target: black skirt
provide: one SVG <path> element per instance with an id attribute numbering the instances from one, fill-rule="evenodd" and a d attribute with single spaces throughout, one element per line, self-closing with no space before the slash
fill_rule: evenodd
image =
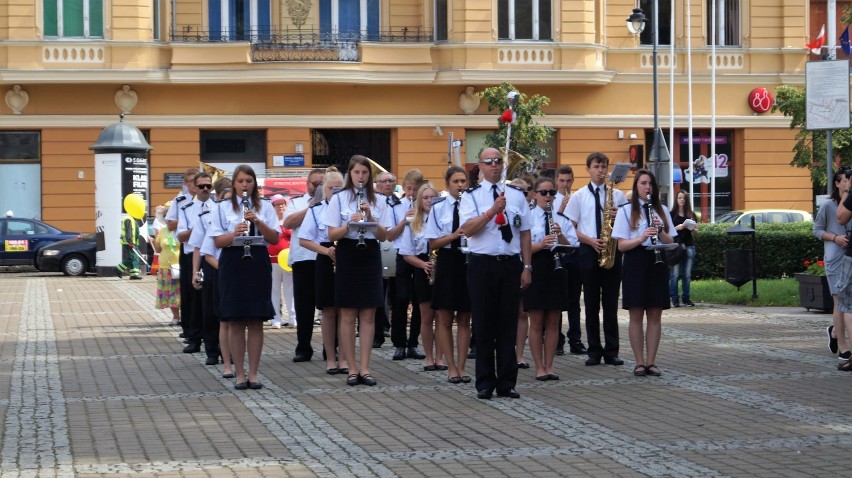
<path id="1" fill-rule="evenodd" d="M 432 291 L 433 287 L 429 283 L 429 281 L 424 269 L 415 266 L 414 271 L 414 278 L 415 296 L 418 300 L 419 303 L 431 302 L 433 293 Z M 429 257 L 426 253 L 416 256 L 420 259 L 427 262 L 429 261 Z"/>
<path id="2" fill-rule="evenodd" d="M 357 240 L 345 238 L 337 241 L 336 252 L 336 271 L 334 276 L 335 292 L 335 303 L 338 308 L 377 308 L 383 306 L 383 290 L 381 252 L 378 241 L 374 239 L 365 240 L 366 248 L 356 248 Z"/>
<path id="3" fill-rule="evenodd" d="M 470 298 L 467 280 L 467 263 L 465 254 L 458 250 L 438 249 L 438 257 L 435 275 L 435 279 L 432 290 L 432 300 L 431 307 L 436 310 L 447 310 L 459 312 L 470 312 Z"/>
<path id="4" fill-rule="evenodd" d="M 271 300 L 272 279 L 271 274 L 271 263 L 266 247 L 253 246 L 249 248 L 253 259 L 243 259 L 243 247 L 227 247 L 222 249 L 219 261 L 219 272 L 218 279 L 220 303 L 219 318 L 221 322 L 240 321 L 262 321 L 271 320 L 275 314 Z"/>
<path id="5" fill-rule="evenodd" d="M 532 310 L 568 310 L 567 277 L 564 268 L 555 269 L 553 257 L 554 253 L 548 250 L 542 250 L 532 255 L 532 281 L 530 285 L 523 293 L 523 307 L 525 311 Z"/>
<path id="6" fill-rule="evenodd" d="M 653 308 L 670 309 L 670 300 L 668 291 L 669 277 L 669 268 L 665 263 L 655 264 L 655 254 L 641 245 L 623 254 L 622 275 L 622 309 L 640 308 L 644 309 Z"/>
<path id="7" fill-rule="evenodd" d="M 327 255 L 317 254 L 315 265 L 315 297 L 316 307 L 319 311 L 327 307 L 335 307 L 334 263 Z M 333 244 L 329 242 L 320 244 L 325 247 L 329 247 Z"/>

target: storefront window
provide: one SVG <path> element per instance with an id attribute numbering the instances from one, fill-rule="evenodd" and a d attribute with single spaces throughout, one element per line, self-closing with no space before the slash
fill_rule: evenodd
<path id="1" fill-rule="evenodd" d="M 732 168 L 735 163 L 732 156 L 733 144 L 733 134 L 729 131 L 716 131 L 715 148 L 716 157 L 715 161 L 711 160 L 711 140 L 709 131 L 697 131 L 693 133 L 693 165 L 690 169 L 689 158 L 690 153 L 688 132 L 678 132 L 678 155 L 675 159 L 682 170 L 680 177 L 675 173 L 675 194 L 678 190 L 683 189 L 689 192 L 692 184 L 692 193 L 693 207 L 705 222 L 709 222 L 711 215 L 711 183 L 715 182 L 715 217 L 732 210 Z M 682 180 L 677 183 L 678 178 Z"/>

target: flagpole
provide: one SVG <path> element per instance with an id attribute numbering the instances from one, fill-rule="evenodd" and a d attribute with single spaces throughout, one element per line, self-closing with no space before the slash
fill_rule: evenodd
<path id="1" fill-rule="evenodd" d="M 688 117 L 688 159 L 689 165 L 688 169 L 691 176 L 689 183 L 689 191 L 690 209 L 695 210 L 695 204 L 693 195 L 694 191 L 694 177 L 693 172 L 694 168 L 693 131 L 693 114 L 692 91 L 692 73 L 691 24 L 691 1 L 686 0 L 686 17 L 687 61 L 688 109 L 687 113 Z M 686 177 L 684 173 L 684 181 Z"/>
<path id="2" fill-rule="evenodd" d="M 718 40 L 717 27 L 717 0 L 712 0 L 711 21 L 712 36 L 711 39 L 711 56 L 712 60 L 711 67 L 711 90 L 710 94 L 711 120 L 710 149 L 711 184 L 710 199 L 710 223 L 715 222 L 715 201 L 716 157 L 716 142 L 715 138 L 716 132 L 716 106 L 715 102 L 716 84 L 716 45 Z"/>
<path id="3" fill-rule="evenodd" d="M 675 22 L 675 1 L 670 6 L 670 35 L 669 39 L 670 43 L 670 115 L 669 138 L 670 151 L 669 172 L 669 180 L 667 186 L 669 191 L 667 200 L 668 208 L 671 209 L 674 204 L 674 167 L 675 159 L 674 150 L 675 146 L 674 135 L 674 124 L 675 120 L 674 101 L 674 93 L 675 85 L 674 81 L 675 65 L 674 28 Z"/>
<path id="4" fill-rule="evenodd" d="M 836 45 L 835 40 L 836 36 L 836 0 L 827 0 L 828 44 L 828 54 L 826 60 L 831 61 L 835 59 L 836 51 L 835 52 Z M 827 151 L 826 161 L 827 179 L 827 195 L 831 196 L 833 185 L 832 177 L 833 175 L 833 131 L 829 128 L 826 133 Z"/>

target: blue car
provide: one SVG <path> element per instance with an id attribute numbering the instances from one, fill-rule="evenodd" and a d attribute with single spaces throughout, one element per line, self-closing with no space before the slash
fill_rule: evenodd
<path id="1" fill-rule="evenodd" d="M 58 241 L 80 237 L 80 233 L 64 231 L 39 221 L 31 219 L 8 217 L 0 218 L 0 266 L 17 265 L 28 265 L 37 266 L 37 256 L 39 251 L 46 246 Z"/>

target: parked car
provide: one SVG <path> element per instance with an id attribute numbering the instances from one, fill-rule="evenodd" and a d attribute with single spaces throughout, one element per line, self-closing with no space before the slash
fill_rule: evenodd
<path id="1" fill-rule="evenodd" d="M 751 217 L 754 217 L 756 223 L 791 223 L 798 222 L 813 221 L 812 215 L 805 211 L 800 210 L 778 209 L 754 209 L 756 210 L 736 211 L 731 211 L 716 218 L 716 223 L 741 223 L 746 226 L 750 225 Z"/>
<path id="2" fill-rule="evenodd" d="M 65 231 L 37 220 L 11 217 L 0 218 L 0 265 L 4 266 L 13 265 L 32 265 L 38 267 L 36 259 L 38 252 L 48 245 L 62 240 L 80 237 L 80 233 Z"/>
<path id="3" fill-rule="evenodd" d="M 81 276 L 88 272 L 96 272 L 96 235 L 92 233 L 77 238 L 60 241 L 40 249 L 37 259 L 37 269 L 46 272 L 61 272 L 69 276 Z"/>

